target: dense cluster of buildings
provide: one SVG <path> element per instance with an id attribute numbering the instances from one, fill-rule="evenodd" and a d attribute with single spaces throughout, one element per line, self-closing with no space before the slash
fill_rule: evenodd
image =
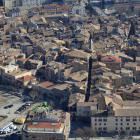
<path id="1" fill-rule="evenodd" d="M 89 121 L 93 130 L 99 133 L 127 133 L 140 133 L 139 121 L 140 119 L 140 89 L 139 85 L 140 79 L 140 17 L 130 16 L 128 17 L 123 13 L 119 15 L 118 14 L 102 16 L 97 14 L 93 15 L 89 14 L 82 5 L 75 0 L 66 0 L 62 2 L 65 4 L 51 3 L 50 1 L 38 0 L 34 1 L 30 0 L 5 0 L 4 5 L 12 15 L 12 19 L 9 17 L 0 16 L 0 85 L 10 89 L 14 87 L 14 90 L 25 90 L 29 92 L 33 90 L 38 92 L 39 97 L 62 100 L 66 103 L 67 112 L 60 110 L 54 110 L 47 112 L 44 110 L 30 111 L 26 118 L 26 122 L 23 127 L 22 132 L 22 136 L 23 140 L 34 139 L 68 139 L 70 128 L 70 121 Z M 5 15 L 4 10 L 0 8 L 0 15 Z M 26 16 L 30 13 L 31 17 Z"/>
<path id="2" fill-rule="evenodd" d="M 65 0 L 61 2 L 58 1 L 57 3 L 52 1 L 53 0 L 27 0 L 3 0 L 3 3 L 5 11 L 7 15 L 12 17 L 12 18 L 27 14 L 28 16 L 39 15 L 43 15 L 48 14 L 46 15 L 59 14 L 65 14 L 69 15 L 74 14 L 78 14 L 84 16 L 85 14 L 85 7 L 80 4 L 79 4 L 77 0 Z"/>

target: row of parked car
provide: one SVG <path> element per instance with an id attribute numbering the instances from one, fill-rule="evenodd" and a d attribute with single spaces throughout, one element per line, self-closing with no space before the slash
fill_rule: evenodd
<path id="1" fill-rule="evenodd" d="M 18 93 L 13 91 L 9 91 L 9 92 L 5 89 L 0 88 L 0 90 L 4 90 L 4 91 L 16 96 L 21 97 L 22 98 L 24 102 L 30 101 L 41 102 L 45 102 L 42 100 L 40 100 L 36 98 L 33 99 L 33 98 L 29 96 L 23 95 L 20 93 Z"/>
<path id="2" fill-rule="evenodd" d="M 8 105 L 3 108 L 6 109 L 13 107 L 13 104 L 9 105 Z"/>
<path id="3" fill-rule="evenodd" d="M 25 103 L 25 104 L 18 108 L 15 112 L 15 114 L 19 114 L 20 112 L 24 110 L 29 106 L 32 104 L 29 103 Z"/>

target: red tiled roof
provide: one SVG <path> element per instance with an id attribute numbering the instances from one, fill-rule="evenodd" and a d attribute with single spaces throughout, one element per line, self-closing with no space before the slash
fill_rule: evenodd
<path id="1" fill-rule="evenodd" d="M 53 3 L 51 4 L 45 4 L 42 6 L 47 7 L 53 7 L 58 6 L 58 3 Z"/>
<path id="2" fill-rule="evenodd" d="M 121 58 L 118 58 L 114 56 L 107 56 L 100 58 L 103 60 L 111 60 L 111 59 L 114 60 L 115 59 L 117 61 L 113 62 L 110 63 L 114 63 L 118 62 L 116 63 L 121 63 Z M 108 62 L 106 62 L 104 63 L 108 63 Z M 110 61 L 109 62 L 109 63 L 111 62 Z"/>
<path id="3" fill-rule="evenodd" d="M 38 8 L 37 7 L 33 7 L 32 10 L 34 11 L 38 11 Z"/>
<path id="4" fill-rule="evenodd" d="M 25 58 L 20 58 L 17 60 L 22 61 L 28 60 Z"/>
<path id="5" fill-rule="evenodd" d="M 41 128 L 54 129 L 60 129 L 61 125 L 61 123 L 56 123 L 42 122 L 38 122 L 35 124 L 32 123 L 34 122 L 29 122 L 27 129 L 28 128 Z M 56 124 L 56 125 L 55 126 L 55 124 Z"/>
<path id="6" fill-rule="evenodd" d="M 28 81 L 32 79 L 35 79 L 35 77 L 28 75 L 27 75 L 23 77 L 16 79 L 23 82 Z"/>
<path id="7" fill-rule="evenodd" d="M 140 5 L 136 5 L 138 6 L 134 6 L 135 9 L 140 9 Z"/>
<path id="8" fill-rule="evenodd" d="M 134 93 L 134 97 L 140 97 L 140 93 Z"/>
<path id="9" fill-rule="evenodd" d="M 61 7 L 57 7 L 57 12 L 68 11 L 72 11 L 72 6 L 59 6 Z"/>
<path id="10" fill-rule="evenodd" d="M 97 55 L 102 55 L 102 53 L 97 53 Z"/>
<path id="11" fill-rule="evenodd" d="M 54 83 L 52 82 L 46 81 L 48 82 L 44 82 L 40 84 L 41 86 L 46 88 L 54 85 Z"/>

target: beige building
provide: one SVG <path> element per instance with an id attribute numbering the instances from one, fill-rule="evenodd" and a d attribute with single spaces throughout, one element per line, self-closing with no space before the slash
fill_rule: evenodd
<path id="1" fill-rule="evenodd" d="M 23 69 L 19 69 L 18 67 L 14 67 L 16 68 L 13 68 L 13 72 L 11 69 L 11 72 L 9 68 L 8 70 L 6 69 L 7 72 L 5 72 L 2 74 L 3 82 L 2 80 L 3 84 L 14 86 L 16 86 L 17 85 L 16 80 L 21 77 L 28 75 L 32 76 L 31 75 L 31 71 L 30 71 Z"/>
<path id="2" fill-rule="evenodd" d="M 68 140 L 69 135 L 70 131 L 70 114 L 61 110 L 54 110 L 47 112 L 45 111 L 47 110 L 38 109 L 36 112 L 32 111 L 31 110 L 27 116 L 26 122 L 23 127 L 22 132 L 22 140 L 59 140 Z"/>
<path id="3" fill-rule="evenodd" d="M 97 111 L 97 102 L 77 102 L 77 116 L 80 117 L 86 117 L 91 115 L 91 111 L 94 110 L 92 111 Z"/>
<path id="4" fill-rule="evenodd" d="M 123 100 L 134 100 L 134 95 L 135 93 L 139 93 L 139 85 L 133 85 L 135 86 L 130 86 L 124 89 L 123 90 L 122 96 Z"/>
<path id="5" fill-rule="evenodd" d="M 44 13 L 48 15 L 55 14 L 57 13 L 57 7 L 59 6 L 58 3 L 53 3 L 51 4 L 45 4 L 43 5 L 44 9 Z"/>
<path id="6" fill-rule="evenodd" d="M 28 85 L 32 84 L 36 84 L 37 80 L 36 82 L 36 77 L 30 76 L 31 75 L 28 75 L 21 77 L 17 79 L 17 84 L 19 88 L 22 88 Z"/>
<path id="7" fill-rule="evenodd" d="M 26 62 L 27 69 L 29 70 L 34 69 L 38 69 L 41 65 L 42 67 L 43 61 L 38 60 L 28 59 Z"/>
<path id="8" fill-rule="evenodd" d="M 121 69 L 121 84 L 122 86 L 131 85 L 133 82 L 133 71 L 129 70 Z"/>
<path id="9" fill-rule="evenodd" d="M 120 70 L 121 68 L 121 64 L 122 66 L 121 62 L 122 64 L 121 58 L 118 58 L 114 56 L 105 56 L 101 58 L 101 62 L 106 64 L 106 67 L 110 69 L 112 69 L 110 70 L 114 72 L 116 70 Z"/>
<path id="10" fill-rule="evenodd" d="M 75 49 L 71 51 L 69 51 L 69 52 L 64 54 L 64 60 L 67 61 L 69 59 L 76 59 L 83 60 L 87 62 L 88 62 L 89 58 L 90 58 L 91 54 L 80 50 Z"/>
<path id="11" fill-rule="evenodd" d="M 115 86 L 115 88 L 120 88 L 121 86 L 121 80 L 122 80 L 121 76 L 116 74 L 112 74 L 112 86 Z"/>
<path id="12" fill-rule="evenodd" d="M 84 95 L 80 93 L 73 93 L 75 94 L 71 94 L 69 97 L 68 107 L 68 111 L 71 115 L 72 118 L 73 116 L 73 118 L 77 116 L 77 102 L 84 102 L 85 100 L 85 95 Z"/>

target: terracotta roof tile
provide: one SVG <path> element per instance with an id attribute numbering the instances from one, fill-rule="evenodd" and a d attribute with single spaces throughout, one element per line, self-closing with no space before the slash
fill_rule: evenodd
<path id="1" fill-rule="evenodd" d="M 20 78 L 18 78 L 18 80 L 23 82 L 28 81 L 32 79 L 35 79 L 35 77 L 28 75 L 25 76 Z"/>
<path id="2" fill-rule="evenodd" d="M 42 6 L 47 7 L 53 7 L 58 6 L 58 3 L 53 3 L 51 4 L 45 4 Z"/>
<path id="3" fill-rule="evenodd" d="M 46 81 L 48 82 L 44 82 L 38 85 L 42 85 L 41 86 L 46 88 L 49 87 L 50 87 L 54 85 L 54 83 L 52 82 Z"/>
<path id="4" fill-rule="evenodd" d="M 68 11 L 72 11 L 72 6 L 59 6 L 61 7 L 57 7 L 57 12 Z"/>
<path id="5" fill-rule="evenodd" d="M 27 129 L 28 128 L 41 128 L 54 129 L 60 129 L 61 125 L 61 123 L 54 123 L 42 122 L 38 122 L 34 124 L 33 122 L 29 122 Z M 55 126 L 55 124 L 56 124 L 56 125 Z"/>
<path id="6" fill-rule="evenodd" d="M 110 59 L 115 60 L 117 61 L 114 62 L 112 61 L 111 63 L 116 63 L 117 62 L 121 63 L 121 58 L 118 58 L 114 56 L 106 56 L 101 58 L 102 60 L 112 60 Z M 108 61 L 106 62 L 104 63 L 108 63 Z M 109 61 L 109 62 L 110 62 L 111 61 Z"/>
<path id="7" fill-rule="evenodd" d="M 22 61 L 28 60 L 25 58 L 20 58 L 17 60 Z"/>

